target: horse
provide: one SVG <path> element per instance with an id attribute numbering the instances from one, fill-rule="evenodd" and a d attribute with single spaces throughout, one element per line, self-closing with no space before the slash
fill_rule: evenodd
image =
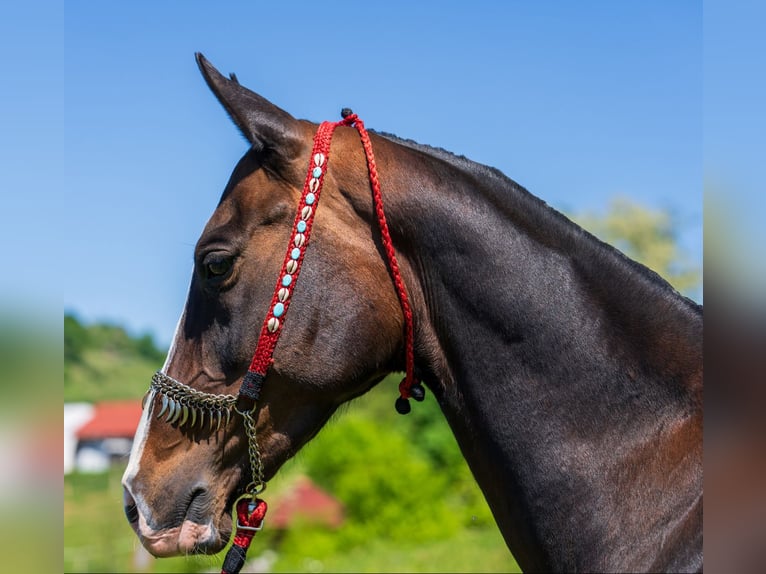
<path id="1" fill-rule="evenodd" d="M 376 131 L 367 135 L 375 165 L 351 122 L 332 127 L 330 160 L 311 146 L 318 124 L 300 120 L 219 71 L 199 53 L 196 61 L 209 88 L 251 145 L 235 167 L 194 249 L 194 269 L 187 297 L 168 355 L 148 394 L 123 479 L 125 512 L 142 543 L 156 557 L 221 551 L 233 529 L 230 507 L 248 488 L 256 494 L 278 469 L 318 432 L 342 404 L 368 391 L 390 373 L 407 369 L 409 381 L 399 400 L 415 396 L 421 381 L 439 405 L 513 555 L 524 571 L 702 571 L 702 432 L 703 428 L 702 307 L 679 294 L 660 276 L 592 236 L 499 171 L 446 151 Z M 312 166 L 323 171 L 322 206 L 314 210 L 310 246 L 300 245 L 300 280 L 289 293 L 290 321 L 278 318 L 274 281 L 285 270 L 284 246 L 301 238 L 294 228 L 306 206 Z M 251 352 L 273 328 L 281 333 L 265 372 L 252 379 Z M 251 411 L 233 405 L 237 388 L 256 385 Z M 379 225 L 379 204 L 371 192 L 371 166 L 385 202 L 386 229 Z"/>

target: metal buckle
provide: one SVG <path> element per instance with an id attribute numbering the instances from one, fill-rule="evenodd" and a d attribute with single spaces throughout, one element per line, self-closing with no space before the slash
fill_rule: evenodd
<path id="1" fill-rule="evenodd" d="M 237 522 L 236 526 L 237 530 L 242 530 L 258 532 L 259 531 L 263 529 L 265 519 L 262 519 L 259 525 L 255 527 L 250 526 L 246 526 L 241 524 L 237 518 Z"/>
<path id="2" fill-rule="evenodd" d="M 237 530 L 243 530 L 257 532 L 262 530 L 266 518 L 262 518 L 258 526 L 248 526 L 241 524 L 237 516 L 236 525 Z M 252 501 L 248 505 L 248 515 L 252 514 L 256 507 L 256 504 L 254 500 L 250 500 Z"/>

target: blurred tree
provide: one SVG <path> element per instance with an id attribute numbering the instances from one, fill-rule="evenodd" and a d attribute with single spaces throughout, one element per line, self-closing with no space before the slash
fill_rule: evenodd
<path id="1" fill-rule="evenodd" d="M 679 248 L 677 223 L 667 210 L 650 209 L 624 197 L 617 197 L 612 200 L 606 213 L 602 215 L 591 213 L 575 214 L 572 219 L 602 240 L 615 246 L 628 256 L 652 269 L 663 277 L 679 291 L 688 295 L 700 288 L 702 280 L 702 270 Z"/>
<path id="2" fill-rule="evenodd" d="M 122 326 L 105 323 L 99 323 L 84 325 L 73 313 L 64 313 L 64 324 L 65 362 L 81 362 L 83 358 L 83 352 L 87 349 L 96 349 L 119 354 L 129 357 L 136 355 L 152 361 L 162 361 L 165 353 L 157 347 L 152 336 L 148 333 L 138 336 L 132 336 Z"/>
<path id="3" fill-rule="evenodd" d="M 152 336 L 148 334 L 133 336 L 123 327 L 115 324 L 101 323 L 83 324 L 73 313 L 65 313 L 64 320 L 64 401 L 100 401 L 141 397 L 145 391 L 146 383 L 163 360 L 165 353 L 157 347 Z"/>
<path id="4" fill-rule="evenodd" d="M 481 492 L 462 454 L 454 436 L 436 400 L 432 398 L 416 405 L 407 417 L 401 417 L 397 424 L 406 437 L 417 437 L 409 443 L 426 456 L 433 470 L 448 481 L 449 491 L 455 499 L 454 506 L 465 525 L 477 526 L 494 524 L 494 520 Z M 393 379 L 400 380 L 401 374 Z"/>
<path id="5" fill-rule="evenodd" d="M 164 352 L 157 348 L 153 336 L 147 333 L 134 340 L 133 338 L 133 344 L 135 349 L 138 354 L 146 359 L 160 363 L 164 360 L 165 356 Z"/>
<path id="6" fill-rule="evenodd" d="M 455 534 L 460 526 L 460 512 L 454 506 L 455 501 L 445 474 L 434 469 L 426 457 L 399 432 L 391 432 L 390 427 L 355 413 L 350 413 L 324 429 L 305 451 L 304 458 L 307 472 L 318 484 L 332 493 L 345 505 L 347 524 L 338 534 L 348 544 L 359 544 L 372 537 L 383 537 L 404 541 L 413 541 L 445 538 Z"/>

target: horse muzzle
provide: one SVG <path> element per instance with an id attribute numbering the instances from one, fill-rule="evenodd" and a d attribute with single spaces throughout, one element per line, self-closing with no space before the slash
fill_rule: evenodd
<path id="1" fill-rule="evenodd" d="M 136 500 L 127 488 L 124 488 L 124 510 L 129 523 L 144 547 L 155 557 L 166 557 L 193 554 L 209 554 L 218 552 L 225 546 L 228 536 L 221 536 L 219 531 L 214 525 L 203 496 L 199 493 L 193 494 L 183 513 L 183 517 L 177 525 L 168 527 L 154 526 L 150 513 L 144 510 L 145 506 L 140 499 Z"/>

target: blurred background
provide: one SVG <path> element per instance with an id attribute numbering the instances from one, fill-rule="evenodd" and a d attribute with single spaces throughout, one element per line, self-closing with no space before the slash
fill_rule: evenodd
<path id="1" fill-rule="evenodd" d="M 119 482 L 140 398 L 163 358 L 185 299 L 195 242 L 246 144 L 202 82 L 192 58 L 200 50 L 224 73 L 236 72 L 241 82 L 302 119 L 334 119 L 349 105 L 373 128 L 444 148 L 497 168 L 582 225 L 659 272 L 685 294 L 702 303 L 703 194 L 706 292 L 706 517 L 708 570 L 763 565 L 764 403 L 764 229 L 763 222 L 764 43 L 757 25 L 766 14 L 757 2 L 637 2 L 389 2 L 378 5 L 345 2 L 309 3 L 97 2 L 69 1 L 4 5 L 0 10 L 0 37 L 5 49 L 0 132 L 2 206 L 0 224 L 7 249 L 0 281 L 0 356 L 3 364 L 0 450 L 11 462 L 1 472 L 0 513 L 8 519 L 0 529 L 8 565 L 34 571 L 215 571 L 221 557 L 156 560 L 145 555 L 123 516 Z M 250 552 L 252 571 L 517 571 L 435 403 L 427 401 L 409 417 L 398 417 L 391 407 L 397 383 L 388 380 L 337 417 L 268 487 L 282 522 L 260 534 Z M 63 564 L 39 547 L 34 531 L 63 544 Z M 64 481 L 59 483 L 60 424 L 59 396 L 64 400 Z M 63 504 L 64 522 L 50 516 Z"/>

